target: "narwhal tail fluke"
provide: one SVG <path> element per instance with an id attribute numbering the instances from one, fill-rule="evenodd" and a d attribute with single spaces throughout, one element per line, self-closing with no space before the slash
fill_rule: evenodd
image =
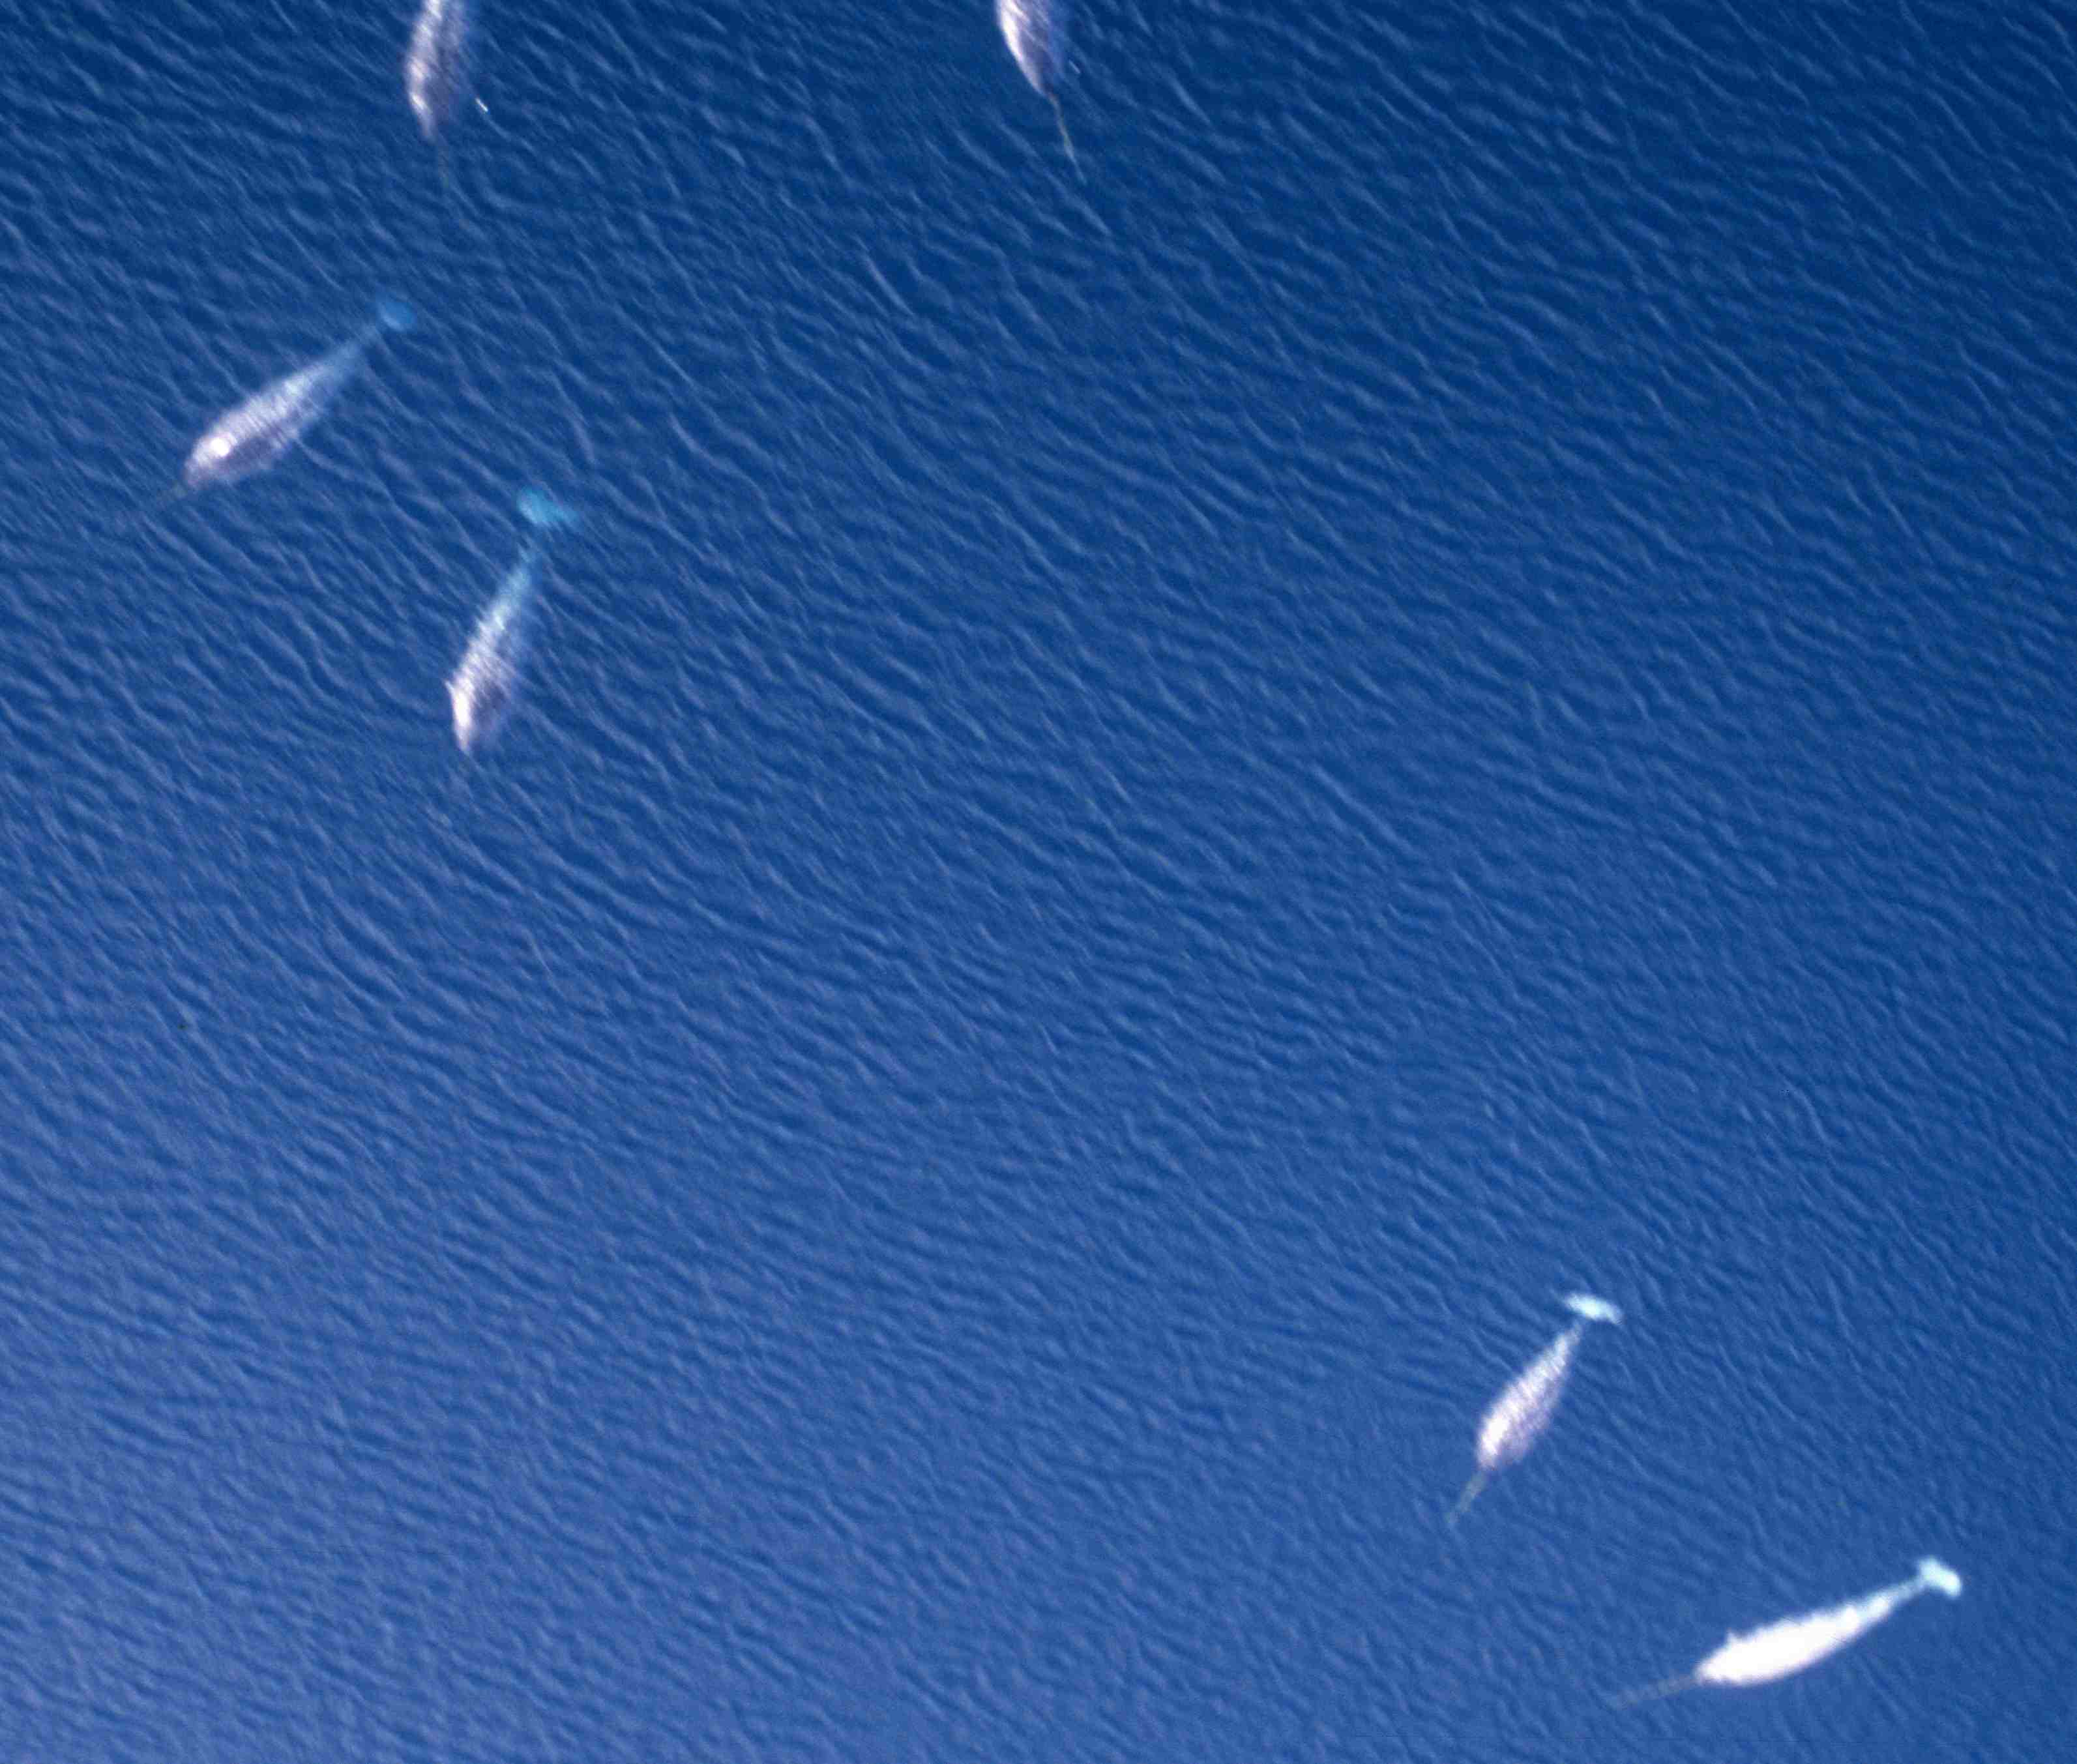
<path id="1" fill-rule="evenodd" d="M 1066 152 L 1078 176 L 1084 176 L 1064 117 L 1064 111 L 1056 93 L 1049 96 Z"/>
<path id="2" fill-rule="evenodd" d="M 1575 1314 L 1587 1321 L 1619 1325 L 1624 1321 L 1621 1308 L 1609 1301 L 1589 1294 L 1575 1292 L 1566 1296 L 1563 1303 Z"/>
<path id="3" fill-rule="evenodd" d="M 1446 1525 L 1454 1527 L 1465 1512 L 1484 1491 L 1489 1479 L 1488 1472 L 1482 1469 L 1475 1473 L 1465 1486 L 1458 1500 L 1448 1514 L 1446 1521 Z"/>
<path id="4" fill-rule="evenodd" d="M 530 487 L 520 493 L 517 503 L 518 511 L 528 525 L 539 532 L 579 525 L 581 518 L 576 511 L 539 487 Z"/>
<path id="5" fill-rule="evenodd" d="M 1921 1559 L 1917 1566 L 1918 1579 L 1924 1587 L 1938 1591 L 1951 1599 L 1960 1596 L 1963 1588 L 1962 1579 L 1958 1573 L 1936 1557 L 1929 1556 Z"/>
<path id="6" fill-rule="evenodd" d="M 1617 1710 L 1625 1710 L 1641 1704 L 1672 1696 L 1692 1687 L 1696 1682 L 1692 1673 L 1682 1675 L 1617 1694 L 1609 1699 L 1610 1708 Z"/>

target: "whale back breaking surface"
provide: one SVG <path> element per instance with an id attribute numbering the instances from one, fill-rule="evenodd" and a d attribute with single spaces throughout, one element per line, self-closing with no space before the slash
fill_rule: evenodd
<path id="1" fill-rule="evenodd" d="M 1519 1461 L 1547 1429 L 1556 1412 L 1569 1375 L 1571 1362 L 1586 1326 L 1583 1321 L 1566 1329 L 1505 1387 L 1483 1417 L 1476 1443 L 1476 1458 L 1480 1467 L 1492 1471 Z"/>
<path id="2" fill-rule="evenodd" d="M 448 686 L 456 739 L 464 754 L 475 752 L 497 738 L 517 700 L 531 638 L 538 580 L 548 534 L 579 524 L 576 512 L 538 488 L 529 488 L 518 497 L 517 508 L 530 530 L 519 555 L 477 626 Z"/>
<path id="3" fill-rule="evenodd" d="M 480 619 L 449 685 L 456 741 L 464 752 L 474 752 L 497 738 L 515 701 L 529 644 L 539 556 L 539 541 L 530 539 L 527 547 Z"/>
<path id="4" fill-rule="evenodd" d="M 1870 1601 L 1858 1601 L 1781 1620 L 1742 1634 L 1734 1634 L 1696 1667 L 1695 1676 L 1699 1683 L 1740 1685 L 1768 1682 L 1805 1668 L 1845 1646 L 1888 1614 L 1888 1608 L 1874 1609 Z"/>
<path id="5" fill-rule="evenodd" d="M 426 0 L 414 23 L 402 65 L 406 100 L 427 140 L 435 141 L 468 96 L 472 84 L 474 15 L 472 0 Z"/>
<path id="6" fill-rule="evenodd" d="M 1807 1613 L 1786 1618 L 1742 1634 L 1733 1634 L 1695 1669 L 1696 1683 L 1738 1687 L 1768 1683 L 1806 1669 L 1842 1650 L 1888 1619 L 1900 1607 L 1943 1583 L 1921 1572 L 1913 1578 L 1865 1596 Z"/>
<path id="7" fill-rule="evenodd" d="M 1027 81 L 1040 94 L 1052 97 L 1065 73 L 1070 0 L 997 0 L 997 23 L 1009 48 Z"/>
<path id="8" fill-rule="evenodd" d="M 183 481 L 189 489 L 236 481 L 275 464 L 320 418 L 359 368 L 373 334 L 364 332 L 311 364 L 273 382 L 218 418 L 195 443 L 184 466 Z"/>

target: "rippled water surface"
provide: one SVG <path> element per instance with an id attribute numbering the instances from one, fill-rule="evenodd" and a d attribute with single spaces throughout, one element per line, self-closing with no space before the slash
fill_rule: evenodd
<path id="1" fill-rule="evenodd" d="M 436 153 L 403 104 L 408 5 L 100 4 L 13 10 L 0 169 L 0 880 L 2 1753 L 35 1759 L 761 1760 L 2046 1760 L 2071 1745 L 2077 791 L 2072 791 L 2077 41 L 2052 10 L 1913 5 L 1084 3 L 1062 98 L 1080 173 L 979 1 L 785 6 L 483 2 L 479 94 Z M 1897 1579 L 1933 1550 L 1968 1579 L 1801 1679 L 1610 1713 L 1607 1693 L 1686 1668 L 1733 1629 Z M 420 312 L 278 468 L 154 510 L 212 415 L 348 334 L 389 289 Z M 443 682 L 522 537 L 513 498 L 539 482 L 585 511 L 550 552 L 527 694 L 488 755 L 455 751 Z M 1447 1533 L 1480 1412 L 1584 1288 L 1613 1298 L 1550 1437 Z"/>

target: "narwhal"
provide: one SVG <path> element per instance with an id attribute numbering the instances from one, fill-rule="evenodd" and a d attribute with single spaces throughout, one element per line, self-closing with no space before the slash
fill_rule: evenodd
<path id="1" fill-rule="evenodd" d="M 406 100 L 426 139 L 433 143 L 464 102 L 471 88 L 474 10 L 472 0 L 424 0 L 411 33 L 402 65 Z"/>
<path id="2" fill-rule="evenodd" d="M 578 515 L 543 491 L 531 488 L 520 495 L 517 508 L 531 530 L 521 552 L 477 624 L 460 662 L 447 684 L 456 742 L 465 754 L 475 752 L 496 738 L 516 697 L 529 643 L 540 564 L 548 532 L 577 524 Z"/>
<path id="3" fill-rule="evenodd" d="M 1584 1294 L 1572 1294 L 1563 1301 L 1578 1318 L 1505 1387 L 1483 1417 L 1476 1442 L 1476 1469 L 1447 1518 L 1453 1526 L 1497 1472 L 1521 1458 L 1543 1434 L 1557 1411 L 1580 1342 L 1589 1322 L 1621 1323 L 1621 1310 L 1606 1300 Z"/>
<path id="4" fill-rule="evenodd" d="M 997 0 L 997 24 L 1013 56 L 1030 85 L 1051 104 L 1070 161 L 1080 171 L 1079 162 L 1065 122 L 1058 89 L 1066 70 L 1070 0 Z"/>
<path id="5" fill-rule="evenodd" d="M 1961 1576 L 1937 1557 L 1921 1558 L 1913 1576 L 1868 1595 L 1799 1616 L 1786 1618 L 1741 1635 L 1734 1633 L 1689 1672 L 1614 1698 L 1615 1707 L 1624 1708 L 1701 1686 L 1750 1686 L 1773 1682 L 1810 1667 L 1847 1646 L 1888 1618 L 1900 1607 L 1929 1590 L 1957 1599 L 1963 1588 Z"/>
<path id="6" fill-rule="evenodd" d="M 377 303 L 373 318 L 359 332 L 312 363 L 277 380 L 217 418 L 194 444 L 184 465 L 182 493 L 240 480 L 275 464 L 318 421 L 359 370 L 369 346 L 385 332 L 407 331 L 415 322 L 412 310 L 401 301 L 386 297 Z"/>

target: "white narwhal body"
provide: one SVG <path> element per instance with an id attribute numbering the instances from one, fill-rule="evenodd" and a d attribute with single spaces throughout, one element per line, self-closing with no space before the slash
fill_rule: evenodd
<path id="1" fill-rule="evenodd" d="M 474 18 L 472 0 L 425 0 L 414 25 L 402 67 L 407 102 L 427 140 L 435 141 L 468 95 L 471 83 Z"/>
<path id="2" fill-rule="evenodd" d="M 386 331 L 409 330 L 415 321 L 410 308 L 400 301 L 386 297 L 377 306 L 375 317 L 360 331 L 315 361 L 272 383 L 219 417 L 194 445 L 183 468 L 183 489 L 190 491 L 236 481 L 273 465 L 310 429 L 359 371 L 369 346 Z"/>
<path id="3" fill-rule="evenodd" d="M 1070 161 L 1080 168 L 1060 103 L 1059 87 L 1066 72 L 1071 0 L 997 0 L 997 20 L 1006 44 L 1028 83 L 1051 104 Z"/>
<path id="4" fill-rule="evenodd" d="M 1900 1607 L 1930 1590 L 1954 1599 L 1961 1596 L 1961 1576 L 1938 1558 L 1922 1558 L 1913 1577 L 1857 1599 L 1777 1621 L 1742 1635 L 1733 1633 L 1690 1672 L 1617 1698 L 1617 1707 L 1626 1707 L 1700 1686 L 1742 1687 L 1771 1683 L 1807 1669 L 1843 1649 L 1888 1619 Z"/>
<path id="5" fill-rule="evenodd" d="M 576 514 L 542 491 L 531 489 L 522 493 L 517 506 L 531 530 L 522 552 L 479 621 L 460 662 L 448 683 L 456 739 L 464 753 L 473 753 L 495 738 L 516 699 L 529 645 L 541 561 L 548 531 L 576 524 Z"/>
<path id="6" fill-rule="evenodd" d="M 1447 1518 L 1453 1526 L 1496 1473 L 1523 1458 L 1547 1429 L 1559 1407 L 1579 1344 L 1589 1322 L 1621 1323 L 1621 1310 L 1608 1301 L 1584 1294 L 1572 1294 L 1563 1300 L 1579 1320 L 1557 1337 L 1503 1389 L 1482 1418 L 1476 1443 L 1476 1469 Z"/>

